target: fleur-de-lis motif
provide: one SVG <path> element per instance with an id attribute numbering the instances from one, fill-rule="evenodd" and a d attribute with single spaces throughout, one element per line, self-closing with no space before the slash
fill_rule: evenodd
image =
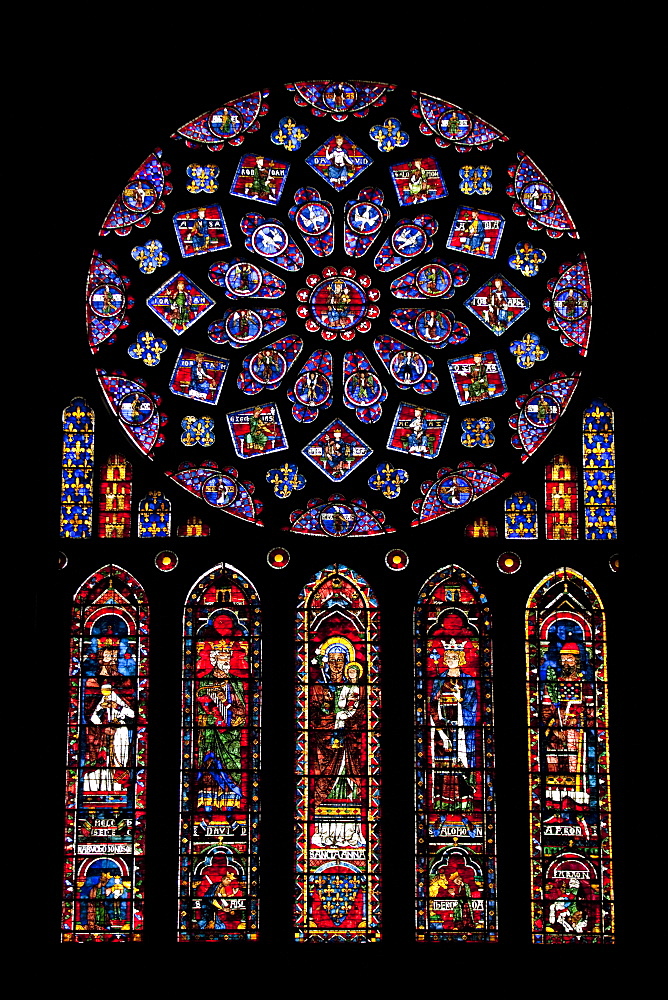
<path id="1" fill-rule="evenodd" d="M 131 254 L 134 260 L 138 261 L 140 271 L 145 274 L 152 274 L 158 267 L 162 267 L 169 263 L 170 258 L 163 250 L 161 241 L 156 240 L 150 240 L 145 246 L 137 246 L 132 249 Z"/>
<path id="2" fill-rule="evenodd" d="M 202 417 L 186 416 L 181 423 L 183 430 L 181 437 L 181 443 L 189 447 L 197 444 L 208 447 L 215 443 L 214 424 L 213 418 L 207 417 Z"/>
<path id="3" fill-rule="evenodd" d="M 137 360 L 141 360 L 146 365 L 151 367 L 155 366 L 160 362 L 162 353 L 166 350 L 168 346 L 167 341 L 154 335 L 151 331 L 145 330 L 139 333 L 136 340 L 128 348 L 128 352 L 129 356 Z"/>
<path id="4" fill-rule="evenodd" d="M 309 129 L 304 126 L 300 125 L 291 117 L 285 117 L 279 120 L 279 128 L 271 133 L 271 140 L 273 144 L 279 145 L 290 151 L 298 150 L 301 146 L 301 144 L 310 134 Z"/>
<path id="5" fill-rule="evenodd" d="M 407 145 L 409 141 L 409 137 L 408 133 L 402 130 L 400 121 L 395 118 L 387 118 L 382 125 L 373 126 L 369 132 L 370 138 L 377 142 L 380 151 L 389 152 L 396 148 L 400 148 Z"/>
<path id="6" fill-rule="evenodd" d="M 388 462 L 377 465 L 375 473 L 368 480 L 368 484 L 371 489 L 379 491 L 388 499 L 394 499 L 400 495 L 401 487 L 409 478 L 406 470 L 400 468 L 396 468 Z"/>
<path id="7" fill-rule="evenodd" d="M 289 497 L 293 491 L 303 489 L 306 483 L 305 477 L 299 473 L 298 468 L 295 464 L 285 462 L 280 468 L 269 470 L 266 475 L 266 481 L 272 485 L 276 496 L 283 499 Z"/>

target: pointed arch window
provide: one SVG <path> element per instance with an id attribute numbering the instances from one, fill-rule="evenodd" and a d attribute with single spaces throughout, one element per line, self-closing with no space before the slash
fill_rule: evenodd
<path id="1" fill-rule="evenodd" d="M 491 621 L 488 603 L 476 580 L 461 567 L 451 564 L 431 576 L 420 591 L 415 613 L 415 739 L 417 842 L 416 875 L 416 929 L 418 941 L 493 941 L 497 940 L 495 814 Z"/>
<path id="2" fill-rule="evenodd" d="M 527 608 L 527 680 L 531 822 L 532 933 L 535 943 L 611 943 L 614 923 L 611 856 L 606 644 L 605 616 L 601 600 L 592 584 L 576 571 L 563 567 L 545 577 L 531 594 Z"/>
<path id="3" fill-rule="evenodd" d="M 295 865 L 297 889 L 295 916 L 297 941 L 378 941 L 381 933 L 380 902 L 379 772 L 380 660 L 377 601 L 366 581 L 354 571 L 335 563 L 315 575 L 301 593 L 297 610 L 296 633 L 297 688 L 296 693 L 296 808 L 297 832 Z"/>
<path id="4" fill-rule="evenodd" d="M 192 589 L 185 605 L 183 666 L 181 814 L 180 844 L 179 941 L 254 940 L 258 935 L 259 847 L 259 789 L 261 690 L 260 608 L 257 592 L 248 579 L 233 567 L 222 563 L 201 577 Z"/>
<path id="5" fill-rule="evenodd" d="M 62 937 L 63 942 L 136 942 L 142 939 L 147 732 L 146 721 L 148 678 L 149 612 L 144 590 L 130 574 L 110 563 L 91 575 L 75 594 L 72 616 L 70 664 L 70 720 L 68 729 L 66 803 L 65 868 Z"/>

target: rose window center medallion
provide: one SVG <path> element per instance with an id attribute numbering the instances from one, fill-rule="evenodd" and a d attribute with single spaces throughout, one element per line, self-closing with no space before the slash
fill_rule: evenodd
<path id="1" fill-rule="evenodd" d="M 370 319 L 378 318 L 381 310 L 374 304 L 380 296 L 378 290 L 371 287 L 371 278 L 364 274 L 356 275 L 355 269 L 346 266 L 339 271 L 332 267 L 323 270 L 322 277 L 316 274 L 309 275 L 306 280 L 308 288 L 299 290 L 297 297 L 301 303 L 307 303 L 298 307 L 297 314 L 306 320 L 305 325 L 309 332 L 320 332 L 324 340 L 334 340 L 339 336 L 344 340 L 352 340 L 357 332 L 364 333 L 371 329 Z"/>

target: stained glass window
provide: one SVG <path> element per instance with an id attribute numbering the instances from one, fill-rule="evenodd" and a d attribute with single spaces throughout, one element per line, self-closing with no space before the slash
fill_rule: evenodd
<path id="1" fill-rule="evenodd" d="M 573 569 L 562 568 L 544 578 L 531 594 L 527 608 L 527 680 L 531 824 L 532 930 L 536 943 L 610 943 L 614 930 L 611 852 L 608 715 L 605 613 L 600 599 L 590 582 Z"/>
<path id="2" fill-rule="evenodd" d="M 596 400 L 584 411 L 583 422 L 583 470 L 585 533 L 587 539 L 613 539 L 617 538 L 614 430 L 614 416 L 612 411 L 602 400 Z"/>
<path id="3" fill-rule="evenodd" d="M 458 566 L 447 566 L 429 578 L 419 594 L 415 619 L 415 742 L 417 839 L 416 928 L 419 941 L 497 941 L 494 755 L 491 620 L 488 602 L 474 578 Z"/>
<path id="4" fill-rule="evenodd" d="M 112 455 L 101 467 L 100 474 L 99 495 L 98 532 L 100 537 L 110 538 L 129 537 L 131 529 L 132 473 L 132 465 L 121 455 Z"/>
<path id="5" fill-rule="evenodd" d="M 546 466 L 545 477 L 545 524 L 546 538 L 552 540 L 574 540 L 578 538 L 578 488 L 577 469 L 565 455 L 558 455 Z"/>
<path id="6" fill-rule="evenodd" d="M 251 941 L 258 951 L 279 938 L 338 940 L 379 942 L 373 953 L 418 940 L 425 951 L 437 940 L 524 942 L 530 913 L 525 824 L 523 616 L 530 587 L 560 564 L 578 567 L 604 601 L 612 634 L 623 627 L 622 493 L 615 490 L 613 465 L 623 457 L 623 396 L 614 393 L 615 359 L 604 330 L 616 319 L 613 247 L 622 216 L 609 208 L 619 188 L 596 166 L 597 200 L 581 192 L 581 177 L 600 162 L 584 101 L 571 113 L 566 144 L 562 122 L 544 109 L 563 106 L 564 92 L 542 75 L 539 88 L 464 80 L 455 96 L 424 72 L 401 82 L 387 65 L 374 82 L 293 76 L 293 81 L 253 79 L 251 61 L 246 81 L 189 77 L 187 89 L 162 78 L 149 93 L 134 74 L 113 98 L 123 110 L 123 136 L 110 143 L 99 134 L 99 89 L 67 101 L 71 161 L 89 165 L 77 174 L 76 197 L 87 210 L 72 213 L 56 238 L 85 264 L 72 285 L 71 341 L 61 337 L 55 429 L 66 405 L 61 491 L 60 577 L 48 594 L 55 622 L 81 584 L 105 562 L 127 567 L 141 582 L 151 606 L 152 697 L 159 710 L 147 801 L 150 833 L 142 941 Z M 412 686 L 413 611 L 446 563 L 468 567 L 462 581 L 468 630 L 459 676 L 474 680 L 480 713 L 491 678 L 492 613 L 496 659 L 496 767 L 474 753 L 477 798 L 461 797 L 459 815 L 427 811 L 424 857 L 414 843 Z M 234 572 L 244 601 L 214 600 L 239 619 L 240 634 L 199 640 L 209 623 L 205 581 Z M 294 867 L 294 615 L 297 608 L 304 732 Z M 333 595 L 327 612 L 344 617 L 330 636 L 317 608 L 318 581 L 339 576 L 353 589 L 348 610 Z M 255 772 L 253 698 L 259 676 L 259 610 L 265 651 L 262 772 Z M 242 689 L 247 722 L 216 715 L 217 682 Z M 179 727 L 183 607 L 191 631 L 184 641 L 190 720 Z M 364 732 L 337 718 L 341 699 L 374 716 Z M 420 861 L 424 916 L 415 926 L 415 848 Z M 497 826 L 479 789 L 494 774 Z M 314 724 L 318 686 L 337 709 Z M 492 736 L 486 713 L 475 724 L 476 753 Z M 207 657 L 224 663 L 233 642 L 228 679 L 205 670 Z M 341 660 L 361 664 L 360 677 L 337 679 Z M 331 638 L 335 649 L 317 680 L 319 648 Z M 434 773 L 452 794 L 445 748 Z M 376 648 L 383 641 L 383 716 Z M 192 764 L 179 773 L 179 745 L 184 742 Z M 325 788 L 337 761 L 343 766 L 339 786 Z M 122 455 L 133 482 L 112 475 Z M 477 835 L 484 825 L 497 838 L 492 847 Z M 62 189 L 71 192 L 71 166 L 63 167 Z M 296 877 L 300 894 L 295 917 L 290 890 Z M 223 750 L 238 740 L 240 765 Z M 437 619 L 452 601 L 434 598 Z M 182 780 L 182 828 L 175 814 Z M 174 875 L 182 860 L 180 897 Z"/>
<path id="7" fill-rule="evenodd" d="M 147 599 L 139 583 L 124 570 L 112 564 L 100 568 L 76 592 L 72 613 L 70 665 L 70 706 L 68 727 L 63 942 L 137 942 L 142 940 L 146 782 L 149 621 Z"/>
<path id="8" fill-rule="evenodd" d="M 191 591 L 185 609 L 182 720 L 182 757 L 179 898 L 179 941 L 255 940 L 258 931 L 260 719 L 261 704 L 260 613 L 258 597 L 251 583 L 234 568 L 223 563 L 204 575 Z"/>
<path id="9" fill-rule="evenodd" d="M 160 491 L 152 491 L 149 495 L 141 500 L 138 505 L 138 534 L 140 538 L 162 538 L 169 537 L 171 533 L 171 501 Z"/>
<path id="10" fill-rule="evenodd" d="M 297 660 L 296 717 L 296 862 L 297 896 L 294 910 L 297 941 L 378 941 L 381 933 L 380 885 L 380 659 L 377 600 L 364 580 L 357 573 L 338 563 L 316 574 L 300 595 L 296 625 Z"/>
<path id="11" fill-rule="evenodd" d="M 538 539 L 538 522 L 537 501 L 522 491 L 514 494 L 506 500 L 504 505 L 505 517 L 505 537 L 509 539 Z"/>
<path id="12" fill-rule="evenodd" d="M 94 437 L 95 415 L 91 407 L 82 399 L 75 399 L 63 412 L 62 419 L 63 431 L 60 534 L 64 538 L 87 538 L 92 536 L 94 457 Z"/>

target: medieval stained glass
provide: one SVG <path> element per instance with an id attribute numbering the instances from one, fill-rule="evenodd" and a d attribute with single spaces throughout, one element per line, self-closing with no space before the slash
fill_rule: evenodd
<path id="1" fill-rule="evenodd" d="M 134 469 L 138 504 L 137 531 L 121 542 L 161 580 L 169 614 L 186 553 L 200 558 L 191 580 L 214 561 L 205 553 L 225 535 L 226 557 L 251 573 L 260 593 L 268 593 L 260 571 L 290 568 L 279 580 L 308 565 L 297 589 L 343 545 L 366 550 L 357 567 L 375 586 L 387 620 L 393 599 L 376 587 L 373 559 L 389 570 L 410 570 L 393 581 L 416 587 L 441 559 L 420 570 L 422 556 L 451 538 L 475 549 L 479 576 L 490 598 L 500 596 L 492 577 L 519 572 L 520 559 L 513 551 L 500 554 L 501 514 L 507 539 L 538 538 L 538 514 L 536 477 L 514 480 L 555 427 L 554 450 L 572 448 L 565 435 L 578 415 L 564 412 L 578 385 L 588 348 L 599 365 L 595 339 L 590 348 L 591 288 L 574 221 L 545 174 L 497 128 L 450 102 L 392 85 L 318 80 L 259 90 L 190 120 L 144 160 L 119 193 L 105 221 L 89 269 L 86 321 L 102 396 L 115 416 L 117 434 L 101 450 L 103 413 L 99 410 L 98 451 L 106 457 L 129 447 L 147 461 Z M 189 887 L 182 899 L 190 921 L 181 940 L 252 938 L 258 927 L 232 911 L 252 913 L 255 887 L 248 890 L 232 855 L 209 856 L 201 866 L 192 847 Z M 64 538 L 93 537 L 92 453 L 86 473 L 85 449 L 92 444 L 92 410 L 89 437 L 81 437 L 63 477 Z M 570 477 L 562 483 L 556 457 L 546 503 L 547 538 L 566 542 L 577 537 L 577 466 L 565 460 Z M 358 910 L 345 907 L 358 883 L 344 877 L 329 898 L 332 925 L 342 916 L 343 937 Z M 458 921 L 480 917 L 478 897 L 461 889 Z M 172 532 L 165 476 L 174 481 L 174 552 L 156 552 Z M 303 901 L 310 900 L 310 854 L 306 846 Z M 510 476 L 511 501 L 489 492 Z M 263 536 L 260 568 L 244 561 Z M 304 921 L 308 940 L 337 938 L 309 925 Z M 516 507 L 510 532 L 507 503 L 525 496 Z M 356 684 L 371 701 L 370 675 Z M 290 530 L 292 557 L 278 545 Z M 544 546 L 536 544 L 523 560 L 540 556 Z M 610 518 L 592 506 L 592 523 Z M 377 828 L 369 818 L 367 851 Z M 370 860 L 362 873 L 372 885 Z M 98 464 L 101 501 L 105 478 Z M 317 552 L 335 547 L 327 560 Z"/>
<path id="2" fill-rule="evenodd" d="M 138 537 L 143 538 L 160 538 L 169 537 L 171 533 L 171 504 L 168 498 L 160 491 L 152 491 L 149 495 L 141 500 L 138 505 Z"/>
<path id="3" fill-rule="evenodd" d="M 70 665 L 70 702 L 66 775 L 65 866 L 62 923 L 62 942 L 137 942 L 142 940 L 147 732 L 146 722 L 149 631 L 148 606 L 142 586 L 126 571 L 110 563 L 91 575 L 75 594 L 72 615 Z"/>
<path id="4" fill-rule="evenodd" d="M 416 879 L 416 933 L 418 941 L 488 942 L 497 940 L 496 865 L 491 618 L 487 599 L 474 578 L 460 567 L 451 564 L 431 576 L 420 591 L 415 613 L 415 655 Z"/>
<path id="5" fill-rule="evenodd" d="M 98 524 L 98 533 L 100 538 L 127 538 L 131 534 L 132 467 L 123 455 L 112 455 L 100 468 Z"/>
<path id="6" fill-rule="evenodd" d="M 60 532 L 61 538 L 91 538 L 93 529 L 94 434 L 95 415 L 93 410 L 82 398 L 73 400 L 65 409 L 62 416 L 63 432 Z"/>
<path id="7" fill-rule="evenodd" d="M 595 589 L 579 572 L 563 567 L 545 577 L 530 595 L 526 617 L 527 695 L 528 704 L 531 829 L 532 931 L 534 943 L 611 943 L 614 929 L 611 848 L 605 609 Z"/>
<path id="8" fill-rule="evenodd" d="M 182 757 L 179 896 L 179 942 L 207 942 L 256 939 L 258 934 L 259 846 L 259 790 L 261 690 L 260 611 L 258 595 L 250 582 L 233 567 L 222 563 L 203 575 L 191 591 L 185 606 L 182 720 Z"/>
<path id="9" fill-rule="evenodd" d="M 296 694 L 296 884 L 295 924 L 297 941 L 379 941 L 381 934 L 380 897 L 380 760 L 379 749 L 380 699 L 380 660 L 377 601 L 366 582 L 355 571 L 335 563 L 315 575 L 300 594 L 296 624 L 297 689 Z"/>
<path id="10" fill-rule="evenodd" d="M 538 520 L 537 503 L 535 499 L 529 496 L 523 491 L 518 491 L 504 501 L 505 538 L 510 539 L 538 539 Z"/>
<path id="11" fill-rule="evenodd" d="M 448 468 L 460 468 L 475 447 L 484 448 L 498 477 L 485 479 L 489 490 L 529 459 L 561 421 L 582 372 L 573 370 L 573 343 L 583 344 L 584 331 L 563 333 L 578 320 L 584 293 L 590 298 L 584 257 L 568 267 L 559 248 L 563 234 L 579 240 L 570 212 L 540 167 L 490 123 L 446 100 L 386 83 L 318 81 L 257 90 L 187 121 L 143 160 L 121 189 L 100 230 L 115 260 L 94 251 L 89 270 L 87 327 L 101 392 L 134 448 L 205 503 L 211 503 L 197 470 L 202 448 L 210 449 L 222 477 L 233 463 L 255 459 L 244 515 L 234 503 L 239 488 L 229 487 L 213 506 L 253 522 L 263 503 L 276 519 L 266 479 L 280 450 L 293 465 L 301 452 L 316 465 L 307 502 L 324 499 L 322 487 L 351 473 L 351 500 L 377 504 L 360 460 L 375 453 L 373 468 L 393 451 L 404 451 L 408 462 L 447 454 Z M 357 462 L 327 461 L 323 434 L 343 418 L 354 421 L 348 440 L 330 441 L 331 450 L 350 450 Z M 544 300 L 546 281 L 554 294 L 550 317 L 534 308 Z M 304 328 L 269 340 L 292 319 Z M 412 519 L 405 505 L 395 528 L 408 527 Z M 383 429 L 368 441 L 357 434 L 377 424 Z M 254 149 L 237 149 L 253 133 Z M 461 167 L 451 149 L 468 155 Z M 491 183 L 510 174 L 513 184 Z M 388 335 L 387 320 L 402 336 Z M 584 281 L 576 307 L 570 301 Z M 151 238 L 136 243 L 145 227 Z M 544 369 L 547 359 L 563 370 Z M 418 406 L 414 394 L 431 398 Z"/>
<path id="12" fill-rule="evenodd" d="M 563 455 L 558 455 L 546 466 L 545 479 L 545 524 L 546 538 L 552 540 L 574 540 L 578 538 L 578 494 L 577 467 L 572 464 L 569 458 Z"/>
<path id="13" fill-rule="evenodd" d="M 583 477 L 585 532 L 585 538 L 589 540 L 617 538 L 614 430 L 614 413 L 602 400 L 595 400 L 585 411 L 583 417 Z"/>

